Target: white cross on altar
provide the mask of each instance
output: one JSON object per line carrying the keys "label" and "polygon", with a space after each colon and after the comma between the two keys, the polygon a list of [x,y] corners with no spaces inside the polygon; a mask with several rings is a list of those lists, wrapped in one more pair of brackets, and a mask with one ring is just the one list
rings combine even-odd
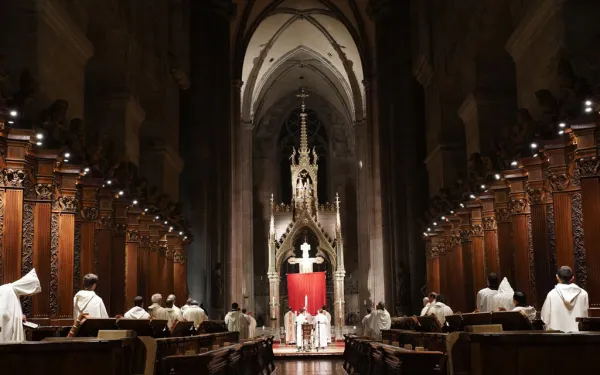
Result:
{"label": "white cross on altar", "polygon": [[318,255],[316,258],[309,258],[309,251],[311,247],[306,241],[299,247],[302,251],[302,259],[298,259],[294,257],[289,258],[288,262],[291,264],[300,264],[300,274],[307,273],[313,273],[313,263],[320,264],[324,262],[324,259]]}

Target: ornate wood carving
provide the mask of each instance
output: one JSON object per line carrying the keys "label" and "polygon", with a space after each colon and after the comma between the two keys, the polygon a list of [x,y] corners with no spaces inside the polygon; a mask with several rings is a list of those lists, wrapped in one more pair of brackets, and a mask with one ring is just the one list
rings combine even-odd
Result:
{"label": "ornate wood carving", "polygon": [[141,235],[139,240],[140,242],[140,247],[149,248],[151,244],[150,237],[150,236],[145,235]]}
{"label": "ornate wood carving", "polygon": [[582,201],[580,193],[571,195],[572,221],[574,248],[574,253],[575,275],[577,284],[585,289],[587,284],[587,272],[586,261],[587,257],[584,245],[583,217],[582,208]]}
{"label": "ornate wood carving", "polygon": [[556,236],[555,231],[554,212],[554,208],[552,204],[548,204],[547,207],[547,215],[548,237],[548,245],[550,265],[552,270],[557,270],[556,249]]}
{"label": "ornate wood carving", "polygon": [[122,236],[125,235],[127,227],[127,224],[121,223],[116,223],[115,226],[115,234],[118,235]]}
{"label": "ornate wood carving", "polygon": [[24,195],[23,193],[24,199],[33,200],[37,199],[36,198],[36,194],[34,186],[34,184],[31,180],[28,174],[26,176],[23,181]]}
{"label": "ornate wood carving", "polygon": [[4,169],[2,172],[3,184],[8,187],[23,187],[23,181],[26,176],[26,172],[22,170],[18,169]]}
{"label": "ornate wood carving", "polygon": [[150,244],[149,248],[151,252],[157,252],[159,249],[159,242],[157,241],[150,240]]}
{"label": "ornate wood carving", "polygon": [[472,229],[470,228],[468,229],[461,229],[459,233],[461,243],[466,243],[471,241],[472,231]]}
{"label": "ornate wood carving", "polygon": [[569,186],[571,181],[570,177],[565,173],[561,174],[556,174],[552,172],[550,172],[547,177],[553,192],[559,191],[563,191],[566,190]]}
{"label": "ornate wood carving", "polygon": [[165,256],[168,250],[168,246],[166,245],[159,245],[158,250],[159,255],[161,256]]}
{"label": "ornate wood carving", "polygon": [[52,213],[51,220],[51,256],[50,279],[50,291],[49,295],[51,316],[57,316],[58,312],[58,254],[59,232],[59,213]]}
{"label": "ornate wood carving", "polygon": [[576,162],[574,173],[575,178],[579,179],[581,178],[597,176],[598,175],[598,171],[600,167],[600,161],[595,156],[590,158],[579,158]]}
{"label": "ornate wood carving", "polygon": [[82,245],[81,238],[81,223],[76,221],[75,225],[74,240],[74,262],[73,285],[73,289],[74,293],[78,293],[81,277],[81,249]]}
{"label": "ornate wood carving", "polygon": [[545,190],[542,188],[527,188],[527,194],[529,198],[529,200],[531,204],[540,204],[544,203],[545,199]]}
{"label": "ornate wood carving", "polygon": [[111,229],[113,225],[113,220],[112,216],[100,216],[96,222],[96,224],[95,228],[98,229]]}
{"label": "ornate wood carving", "polygon": [[72,196],[61,196],[58,200],[58,205],[61,211],[67,213],[75,213],[78,207],[79,202],[78,201],[76,197]]}
{"label": "ornate wood carving", "polygon": [[35,192],[38,200],[40,200],[49,201],[53,199],[54,195],[54,191],[55,189],[53,184],[36,184],[35,187]]}
{"label": "ornate wood carving", "polygon": [[520,199],[512,199],[509,203],[509,210],[511,214],[520,214],[524,212],[526,208],[527,204],[527,200],[522,198]]}
{"label": "ornate wood carving", "polygon": [[0,191],[0,281],[3,280],[3,269],[2,250],[4,245],[3,242],[3,237],[4,231],[3,233],[4,223],[4,190]]}
{"label": "ornate wood carving", "polygon": [[472,236],[483,236],[484,234],[484,230],[482,226],[478,224],[476,224],[472,226],[472,231],[471,229]]}
{"label": "ornate wood carving", "polygon": [[[34,205],[30,203],[25,203],[23,206],[23,216],[22,239],[21,267],[22,275],[27,274],[33,267],[33,252],[34,230]],[[22,302],[23,314],[30,316],[32,315],[32,297],[23,297]]]}
{"label": "ornate wood carving", "polygon": [[529,269],[529,275],[531,286],[532,295],[536,295],[536,281],[535,260],[535,256],[533,244],[532,221],[531,215],[527,216],[528,247]]}
{"label": "ornate wood carving", "polygon": [[95,207],[83,207],[81,210],[81,216],[84,220],[89,221],[95,221],[98,219],[99,213],[98,209]]}
{"label": "ornate wood carving", "polygon": [[495,214],[497,218],[497,220],[501,222],[510,220],[511,212],[508,208],[500,208],[495,210]]}
{"label": "ornate wood carving", "polygon": [[130,242],[136,242],[140,241],[140,235],[138,230],[128,230],[127,233],[127,241]]}
{"label": "ornate wood carving", "polygon": [[497,223],[495,218],[493,217],[487,217],[483,218],[482,222],[484,230],[488,231],[492,231],[497,229]]}

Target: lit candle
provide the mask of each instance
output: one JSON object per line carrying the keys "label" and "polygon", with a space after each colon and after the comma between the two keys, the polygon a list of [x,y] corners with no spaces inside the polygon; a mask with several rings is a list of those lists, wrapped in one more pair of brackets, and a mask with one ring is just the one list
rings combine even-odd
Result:
{"label": "lit candle", "polygon": [[275,305],[275,301],[274,297],[272,297],[272,301],[273,307]]}

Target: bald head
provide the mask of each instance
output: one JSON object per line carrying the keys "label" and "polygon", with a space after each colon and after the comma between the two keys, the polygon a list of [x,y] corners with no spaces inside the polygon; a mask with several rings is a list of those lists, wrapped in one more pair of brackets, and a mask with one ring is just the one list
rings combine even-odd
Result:
{"label": "bald head", "polygon": [[423,300],[423,306],[428,306],[426,305],[430,303],[429,297],[424,297]]}

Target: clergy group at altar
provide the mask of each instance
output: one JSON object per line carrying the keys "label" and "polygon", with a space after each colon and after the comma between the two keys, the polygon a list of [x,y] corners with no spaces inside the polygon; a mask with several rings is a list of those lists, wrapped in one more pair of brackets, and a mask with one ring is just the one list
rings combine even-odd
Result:
{"label": "clergy group at altar", "polygon": [[[0,286],[0,343],[25,341],[24,324],[28,324],[22,310],[20,297],[32,296],[41,292],[42,288],[35,269],[33,269],[18,281]],[[192,321],[196,330],[203,321],[208,319],[207,315],[195,300],[189,299],[186,304],[180,308],[175,305],[176,297],[172,294],[168,296],[164,308],[162,304],[162,297],[159,293],[152,296],[152,305],[145,311],[143,297],[137,295],[133,301],[133,307],[122,315],[117,315],[117,318],[134,319],[162,319],[167,320],[167,327],[172,330],[177,322],[184,321]],[[73,314],[74,324],[68,336],[75,336],[80,325],[88,318],[109,318],[103,299],[95,292],[99,279],[95,274],[86,274],[83,279],[83,289],[77,292],[73,299]]]}

